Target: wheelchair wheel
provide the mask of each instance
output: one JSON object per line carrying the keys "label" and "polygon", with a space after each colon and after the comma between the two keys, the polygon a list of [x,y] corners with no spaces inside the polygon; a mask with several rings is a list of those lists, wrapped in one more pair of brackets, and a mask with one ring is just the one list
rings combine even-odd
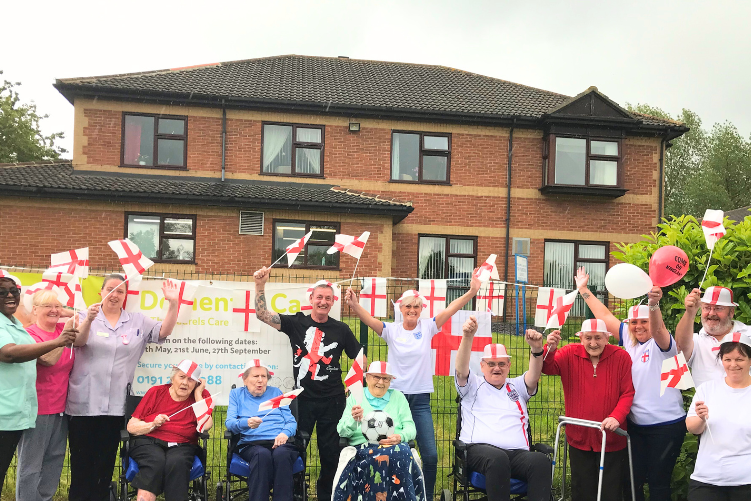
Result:
{"label": "wheelchair wheel", "polygon": [[447,489],[443,489],[441,492],[440,501],[452,501],[452,495],[451,491]]}

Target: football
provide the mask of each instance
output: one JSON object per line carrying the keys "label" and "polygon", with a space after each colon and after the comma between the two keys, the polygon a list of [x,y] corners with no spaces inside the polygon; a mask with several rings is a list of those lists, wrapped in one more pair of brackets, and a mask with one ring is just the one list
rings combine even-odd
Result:
{"label": "football", "polygon": [[375,410],[364,416],[361,426],[361,430],[364,436],[369,443],[377,444],[380,440],[385,439],[394,434],[394,423],[392,418],[385,412],[381,410]]}

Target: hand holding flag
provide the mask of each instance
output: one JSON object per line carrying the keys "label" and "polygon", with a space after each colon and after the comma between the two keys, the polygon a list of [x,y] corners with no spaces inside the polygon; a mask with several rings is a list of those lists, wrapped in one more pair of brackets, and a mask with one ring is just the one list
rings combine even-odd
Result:
{"label": "hand holding flag", "polygon": [[296,389],[265,401],[260,404],[258,409],[259,413],[260,411],[269,409],[270,411],[277,408],[285,406],[289,406],[293,400],[297,398],[303,390],[303,388]]}
{"label": "hand holding flag", "polygon": [[481,282],[485,282],[491,279],[500,280],[498,272],[495,261],[497,256],[495,254],[491,254],[481,266],[477,270],[475,273],[475,277],[477,277]]}
{"label": "hand holding flag", "polygon": [[363,348],[362,347],[357,356],[353,361],[352,365],[345,379],[345,386],[355,398],[357,405],[361,405],[364,395],[363,381],[364,375],[364,367],[366,366],[366,362]]}

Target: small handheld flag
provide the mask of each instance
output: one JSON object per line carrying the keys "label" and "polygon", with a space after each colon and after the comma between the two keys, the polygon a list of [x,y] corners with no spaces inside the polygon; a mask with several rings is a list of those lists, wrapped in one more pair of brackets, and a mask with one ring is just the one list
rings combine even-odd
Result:
{"label": "small handheld flag", "polygon": [[356,404],[361,405],[364,395],[363,383],[365,360],[364,351],[361,347],[361,349],[357,356],[353,361],[352,365],[345,379],[345,385],[355,398]]}
{"label": "small handheld flag", "polygon": [[675,388],[681,390],[685,390],[694,387],[694,383],[686,361],[682,351],[675,356],[669,359],[664,360],[662,364],[661,379],[661,385],[660,396],[663,396],[667,388]]}
{"label": "small handheld flag", "polygon": [[267,410],[267,409],[272,410],[281,407],[285,406],[289,406],[293,400],[297,398],[303,390],[303,388],[299,388],[283,394],[263,402],[259,405],[258,411]]}
{"label": "small handheld flag", "polygon": [[88,277],[89,267],[89,250],[87,246],[86,248],[77,249],[51,255],[51,264],[50,271],[67,273],[84,279]]}
{"label": "small handheld flag", "polygon": [[496,254],[491,254],[486,260],[478,269],[475,275],[481,282],[485,282],[491,279],[500,280],[498,272],[495,261],[496,259]]}

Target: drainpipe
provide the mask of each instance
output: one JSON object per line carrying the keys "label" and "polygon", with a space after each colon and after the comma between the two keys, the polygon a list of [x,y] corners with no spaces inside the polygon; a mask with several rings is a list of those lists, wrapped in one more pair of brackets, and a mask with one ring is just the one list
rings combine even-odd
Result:
{"label": "drainpipe", "polygon": [[504,281],[508,282],[509,278],[509,261],[510,239],[511,191],[511,179],[513,148],[513,136],[516,119],[515,118],[509,131],[508,152],[507,179],[507,207],[505,223],[506,227],[505,264]]}
{"label": "drainpipe", "polygon": [[225,169],[226,147],[226,113],[225,102],[222,98],[222,148],[221,171],[221,180],[225,182]]}
{"label": "drainpipe", "polygon": [[668,137],[670,133],[670,127],[665,136],[661,139],[661,144],[659,162],[658,203],[658,224],[660,224],[662,220],[663,214],[663,200],[664,178],[664,155]]}

